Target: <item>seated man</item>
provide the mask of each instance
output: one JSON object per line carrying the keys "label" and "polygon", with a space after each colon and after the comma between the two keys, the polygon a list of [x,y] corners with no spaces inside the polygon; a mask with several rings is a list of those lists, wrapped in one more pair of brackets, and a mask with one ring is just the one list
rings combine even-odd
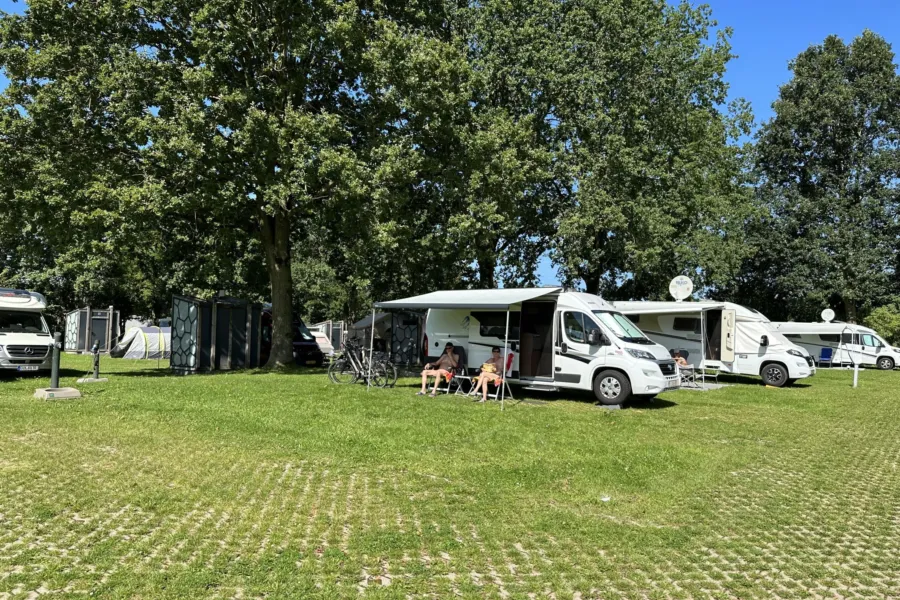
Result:
{"label": "seated man", "polygon": [[482,396],[481,402],[486,402],[487,398],[488,383],[495,382],[499,382],[502,378],[503,366],[503,360],[499,347],[492,347],[492,357],[482,365],[480,374],[475,379],[477,382],[474,388],[470,394],[475,396],[481,388]]}
{"label": "seated man", "polygon": [[681,356],[680,351],[676,350],[673,355],[673,358],[676,364],[680,367],[689,367],[688,363],[685,358]]}
{"label": "seated man", "polygon": [[452,370],[458,366],[459,362],[459,356],[454,353],[454,347],[452,343],[448,342],[445,346],[444,352],[435,363],[427,363],[422,373],[422,386],[420,391],[416,395],[425,395],[426,391],[428,377],[435,377],[434,386],[430,395],[433,398],[436,394],[438,386],[442,377],[448,380],[452,378]]}

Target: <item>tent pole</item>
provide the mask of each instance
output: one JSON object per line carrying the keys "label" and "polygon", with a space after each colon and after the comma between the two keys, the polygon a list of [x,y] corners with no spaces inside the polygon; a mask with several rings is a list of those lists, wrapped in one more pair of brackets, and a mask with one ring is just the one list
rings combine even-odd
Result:
{"label": "tent pole", "polygon": [[509,324],[510,314],[509,307],[507,307],[506,318],[506,326],[504,340],[504,345],[503,362],[501,368],[501,378],[503,383],[501,385],[501,411],[504,411],[505,394],[507,375],[507,369],[506,367],[508,359],[508,349],[507,351],[508,344]]}
{"label": "tent pole", "polygon": [[373,307],[371,326],[370,335],[370,350],[369,371],[367,379],[367,391],[369,390],[371,383],[374,349],[374,341],[375,319],[375,307]]}

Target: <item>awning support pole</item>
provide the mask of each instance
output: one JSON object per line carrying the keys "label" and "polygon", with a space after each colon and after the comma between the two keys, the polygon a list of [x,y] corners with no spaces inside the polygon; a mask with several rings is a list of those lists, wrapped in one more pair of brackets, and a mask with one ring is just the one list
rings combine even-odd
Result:
{"label": "awning support pole", "polygon": [[370,349],[369,366],[367,380],[367,393],[371,385],[372,374],[373,366],[374,344],[375,318],[376,313],[375,311],[375,307],[373,307],[370,336]]}
{"label": "awning support pole", "polygon": [[509,324],[510,314],[509,307],[507,307],[506,318],[506,326],[504,340],[504,344],[503,363],[501,369],[501,411],[504,411],[505,395],[505,391],[507,383],[507,377],[508,345]]}
{"label": "awning support pole", "polygon": [[701,388],[705,389],[705,345],[706,341],[705,324],[707,314],[706,310],[701,310],[701,358],[700,362],[701,372]]}

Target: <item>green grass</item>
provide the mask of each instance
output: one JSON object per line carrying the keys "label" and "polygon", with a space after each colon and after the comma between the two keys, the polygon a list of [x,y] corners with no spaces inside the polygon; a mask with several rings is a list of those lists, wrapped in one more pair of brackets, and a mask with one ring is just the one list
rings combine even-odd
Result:
{"label": "green grass", "polygon": [[[593,406],[590,396],[545,395],[541,404],[478,405],[459,397],[417,398],[412,379],[392,391],[331,385],[322,372],[238,373],[177,377],[151,363],[104,359],[102,365],[111,382],[82,387],[82,400],[47,402],[30,397],[44,379],[0,379],[0,600],[41,592],[61,597],[154,598],[448,597],[725,598],[893,597],[900,592],[900,374],[864,370],[854,391],[849,371],[826,371],[792,389],[775,390],[744,382],[715,392],[668,392],[651,404],[614,412]],[[88,357],[64,357],[64,385],[89,369]]]}

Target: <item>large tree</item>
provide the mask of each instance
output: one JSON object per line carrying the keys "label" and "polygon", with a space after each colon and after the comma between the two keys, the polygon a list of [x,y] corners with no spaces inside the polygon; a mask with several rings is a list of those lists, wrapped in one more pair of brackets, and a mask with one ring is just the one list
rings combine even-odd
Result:
{"label": "large tree", "polygon": [[790,65],[794,77],[781,90],[774,107],[775,116],[763,126],[759,136],[757,166],[761,180],[758,196],[762,216],[750,226],[755,255],[745,264],[735,296],[779,318],[815,319],[823,308],[833,306],[844,319],[855,321],[873,307],[888,301],[897,290],[896,265],[900,168],[900,81],[890,44],[868,30],[848,45],[835,35],[805,50]]}
{"label": "large tree", "polygon": [[663,0],[621,1],[582,0],[560,4],[546,27],[548,44],[558,46],[559,62],[547,73],[550,107],[548,118],[554,120],[562,158],[569,166],[570,178],[563,182],[567,207],[560,222],[554,257],[567,281],[584,280],[589,291],[615,297],[644,298],[662,295],[674,274],[689,274],[702,287],[714,286],[729,280],[743,256],[742,227],[746,215],[748,190],[743,183],[743,150],[736,142],[748,129],[752,118],[746,103],[739,101],[726,108],[725,67],[732,57],[728,29],[720,29],[712,43],[705,42],[714,23],[707,7],[694,8],[686,2],[674,7]]}
{"label": "large tree", "polygon": [[[125,248],[137,247],[134,238],[145,240],[159,261],[180,261],[184,267],[173,281],[187,289],[225,288],[241,278],[234,267],[264,257],[274,314],[273,364],[290,362],[292,305],[291,256],[292,238],[308,236],[307,223],[331,232],[330,238],[350,238],[348,255],[373,227],[365,221],[384,213],[394,198],[377,192],[410,183],[416,151],[408,137],[391,135],[391,129],[410,121],[432,119],[455,95],[440,86],[428,87],[427,102],[416,115],[399,112],[395,91],[429,76],[416,68],[430,68],[443,57],[434,37],[446,26],[441,2],[392,2],[185,0],[71,2],[32,0],[25,15],[4,16],[0,36],[0,63],[12,82],[4,97],[7,127],[0,137],[26,153],[27,169],[7,161],[6,172],[38,170],[32,180],[6,189],[20,209],[20,221],[42,229],[29,237],[64,254],[76,249],[116,262],[116,230]],[[218,285],[196,286],[196,270],[212,274]],[[409,52],[402,67],[391,60],[400,46]],[[131,270],[147,278],[155,271],[136,264]],[[75,245],[70,236],[84,239]]]}

